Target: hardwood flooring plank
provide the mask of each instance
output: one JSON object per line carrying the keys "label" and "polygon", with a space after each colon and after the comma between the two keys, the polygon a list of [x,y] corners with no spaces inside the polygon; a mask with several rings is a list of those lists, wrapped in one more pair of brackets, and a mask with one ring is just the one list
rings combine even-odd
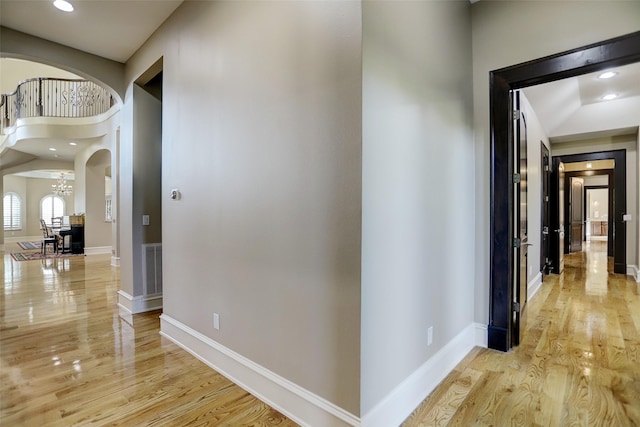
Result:
{"label": "hardwood flooring plank", "polygon": [[[505,353],[484,349],[474,350],[473,360],[465,360],[465,368],[481,373],[472,389],[457,393],[454,387],[462,369],[453,372],[416,410],[402,426],[440,425],[465,427],[470,426],[640,426],[640,294],[638,285],[631,278],[607,272],[606,242],[591,242],[585,252],[567,255],[565,273],[545,277],[541,289],[527,305],[526,331],[519,347]],[[449,394],[456,397],[446,399]]]}
{"label": "hardwood flooring plank", "polygon": [[14,262],[8,253],[4,253],[4,285],[0,307],[0,426],[74,426],[97,425],[128,426],[184,426],[188,425],[279,426],[290,427],[296,424],[210,368],[159,334],[159,311],[135,315],[121,315],[117,306],[118,270],[110,267],[110,257],[99,255],[43,262],[36,261]]}

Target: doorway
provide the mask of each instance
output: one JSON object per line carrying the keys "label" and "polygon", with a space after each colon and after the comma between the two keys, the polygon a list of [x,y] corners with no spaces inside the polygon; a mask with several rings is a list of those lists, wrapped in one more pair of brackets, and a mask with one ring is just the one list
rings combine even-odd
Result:
{"label": "doorway", "polygon": [[[640,61],[640,31],[631,34],[540,59],[490,72],[490,98],[491,180],[490,189],[491,193],[490,208],[491,212],[490,233],[490,289],[488,339],[488,347],[507,352],[513,345],[513,333],[514,329],[513,312],[515,308],[513,302],[515,285],[513,239],[515,228],[513,217],[515,202],[513,187],[514,165],[514,152],[512,136],[512,115],[509,96],[511,91],[538,84],[580,75]],[[624,235],[624,223],[618,231]],[[616,264],[616,269],[621,267]]]}

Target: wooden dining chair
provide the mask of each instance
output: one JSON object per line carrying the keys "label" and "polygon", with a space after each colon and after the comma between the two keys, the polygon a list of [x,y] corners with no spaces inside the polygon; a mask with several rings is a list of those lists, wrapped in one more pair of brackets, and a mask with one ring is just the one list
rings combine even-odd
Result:
{"label": "wooden dining chair", "polygon": [[45,220],[41,218],[41,228],[43,233],[42,250],[42,254],[46,256],[46,251],[47,245],[53,245],[53,250],[56,254],[58,250],[58,238],[53,232],[51,228],[47,225]]}

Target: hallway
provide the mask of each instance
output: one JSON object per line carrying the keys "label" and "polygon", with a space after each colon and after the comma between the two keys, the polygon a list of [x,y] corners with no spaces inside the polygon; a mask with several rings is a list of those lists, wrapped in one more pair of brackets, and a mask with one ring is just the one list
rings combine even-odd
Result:
{"label": "hallway", "polygon": [[110,255],[103,255],[21,262],[12,261],[10,253],[22,250],[14,243],[9,243],[3,256],[4,289],[0,296],[0,424],[10,426],[70,426],[74,425],[169,426],[204,425],[227,426],[292,426],[297,425],[228,380],[159,334],[159,311],[134,316],[121,314],[117,306],[118,270],[110,267]]}
{"label": "hallway", "polygon": [[433,426],[502,426],[507,425],[532,426],[639,426],[640,419],[640,285],[627,276],[607,273],[606,241],[596,241],[584,244],[584,251],[566,256],[564,274],[545,277],[542,287],[529,303],[525,337],[521,346],[507,354],[479,348],[474,349],[404,423],[402,427]]}

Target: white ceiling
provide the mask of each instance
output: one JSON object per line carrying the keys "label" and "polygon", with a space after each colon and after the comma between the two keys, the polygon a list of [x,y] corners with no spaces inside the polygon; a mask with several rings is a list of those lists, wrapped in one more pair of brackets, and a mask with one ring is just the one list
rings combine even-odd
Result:
{"label": "white ceiling", "polygon": [[[598,79],[602,71],[526,88],[523,90],[551,142],[561,142],[592,137],[599,137],[635,133],[640,122],[640,62],[612,69],[618,74],[610,79]],[[615,100],[606,101],[601,99],[605,94],[613,93],[619,95]]]}
{"label": "white ceiling", "polygon": [[[0,0],[0,25],[117,61],[126,62],[133,54],[182,2],[181,0],[70,0],[76,10],[72,13],[64,13],[54,8],[51,0]],[[524,90],[550,140],[554,142],[559,142],[596,136],[605,136],[635,132],[640,122],[640,63],[619,68],[616,78],[605,81],[596,79],[594,75],[587,75],[528,88]],[[49,158],[58,153],[58,160],[69,161],[84,144],[72,148],[69,144],[70,140],[51,140],[46,141],[26,141],[15,148],[23,151],[9,155],[6,151],[0,154],[0,166],[8,167],[9,162],[15,163],[19,153],[25,159],[34,157]],[[601,102],[598,98],[610,90],[618,93],[621,97],[615,101]],[[635,122],[630,125],[623,119],[630,115],[636,117]],[[49,152],[48,147],[56,148],[57,152]]]}
{"label": "white ceiling", "polygon": [[0,25],[123,63],[127,61],[133,54],[182,2],[182,0],[69,0],[75,8],[74,12],[68,13],[60,11],[53,6],[53,2],[49,0],[1,0],[0,5]]}

